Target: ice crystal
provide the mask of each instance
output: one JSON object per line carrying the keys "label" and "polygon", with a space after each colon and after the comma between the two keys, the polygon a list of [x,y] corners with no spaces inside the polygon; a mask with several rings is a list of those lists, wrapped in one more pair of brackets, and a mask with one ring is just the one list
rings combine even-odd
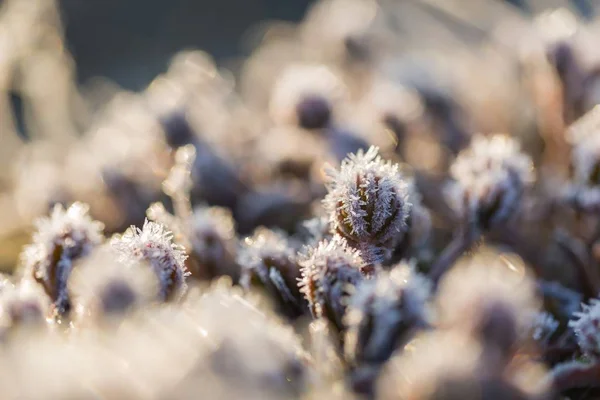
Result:
{"label": "ice crystal", "polygon": [[262,287],[271,298],[276,302],[276,306],[285,314],[290,317],[297,317],[302,313],[303,305],[302,296],[296,282],[300,277],[300,269],[295,259],[294,251],[287,238],[283,233],[259,227],[252,236],[246,238],[238,255],[238,262],[241,268],[241,274],[240,283],[244,288],[249,289],[254,285]]}
{"label": "ice crystal", "polygon": [[379,273],[375,279],[363,281],[358,285],[356,293],[351,297],[347,312],[344,319],[347,329],[345,339],[345,349],[346,357],[356,363],[382,363],[387,360],[401,340],[406,340],[406,334],[427,324],[429,317],[426,307],[431,288],[430,280],[415,272],[412,266],[402,264],[395,267],[390,271]]}
{"label": "ice crystal", "polygon": [[569,326],[572,328],[576,335],[578,344],[580,348],[586,355],[595,359],[600,359],[600,299],[592,299],[589,304],[583,304],[580,312],[574,313],[574,318],[569,322]]}
{"label": "ice crystal", "polygon": [[388,257],[390,252],[407,232],[407,219],[411,213],[412,205],[409,198],[409,186],[400,173],[397,166],[389,162],[384,162],[378,154],[378,148],[372,146],[366,153],[361,150],[356,154],[351,154],[342,163],[339,171],[329,169],[328,193],[324,200],[324,205],[330,216],[330,223],[333,230],[348,241],[349,245],[360,250],[364,260],[370,264],[382,262]]}
{"label": "ice crystal", "polygon": [[514,215],[519,206],[525,189],[534,179],[533,165],[530,157],[521,151],[519,143],[515,140],[505,135],[496,134],[490,137],[480,135],[475,137],[470,147],[460,153],[452,165],[450,171],[454,181],[448,188],[449,201],[463,219],[475,223],[484,228],[504,221]]}
{"label": "ice crystal", "polygon": [[368,269],[362,269],[364,263],[358,252],[348,247],[343,239],[336,237],[329,241],[322,241],[315,247],[308,247],[300,257],[301,272],[302,278],[299,285],[301,290],[308,302],[311,313],[314,318],[327,318],[340,330],[343,325],[343,318],[349,296],[353,293],[355,287],[364,279],[364,275],[368,275],[372,272]]}
{"label": "ice crystal", "polygon": [[88,213],[88,206],[82,203],[75,203],[65,210],[62,205],[56,205],[49,217],[43,217],[36,221],[36,231],[33,236],[33,243],[27,246],[22,255],[23,273],[26,278],[32,278],[42,286],[52,301],[56,310],[60,314],[66,313],[70,307],[67,286],[67,282],[77,260],[88,255],[92,249],[103,241],[103,224],[92,219]]}
{"label": "ice crystal", "polygon": [[183,248],[172,241],[172,233],[160,224],[146,220],[142,229],[132,226],[122,235],[116,235],[111,242],[112,246],[118,253],[120,262],[129,265],[146,262],[151,266],[159,281],[159,299],[168,300],[174,297],[180,297],[185,293],[186,287],[185,281],[188,273],[184,263],[187,257]]}

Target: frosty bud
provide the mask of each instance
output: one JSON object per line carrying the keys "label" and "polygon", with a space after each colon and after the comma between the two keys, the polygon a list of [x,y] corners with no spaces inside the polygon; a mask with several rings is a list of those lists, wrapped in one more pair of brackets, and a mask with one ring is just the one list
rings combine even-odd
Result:
{"label": "frosty bud", "polygon": [[504,135],[495,135],[490,137],[480,136],[475,137],[470,147],[460,153],[451,167],[450,172],[455,181],[448,189],[449,200],[451,204],[463,219],[475,223],[480,227],[486,229],[497,223],[501,223],[512,217],[520,205],[526,187],[534,180],[533,165],[530,157],[520,150],[520,145],[513,139]]}
{"label": "frosty bud", "polygon": [[538,301],[536,297],[534,282],[529,276],[524,266],[515,258],[491,252],[482,252],[469,261],[457,266],[445,275],[441,282],[437,297],[440,325],[449,328],[463,332],[476,338],[504,360],[512,355],[515,346],[528,339],[528,329],[531,324],[531,315],[538,310]]}
{"label": "frosty bud", "polygon": [[240,285],[248,290],[253,286],[262,288],[275,303],[278,310],[288,317],[293,318],[300,316],[303,311],[302,296],[296,282],[300,277],[300,269],[294,257],[294,251],[284,234],[261,227],[256,230],[253,235],[245,239],[238,256],[238,262],[241,268]]}
{"label": "frosty bud", "polygon": [[358,252],[348,247],[343,239],[336,237],[330,241],[323,241],[315,247],[310,247],[300,257],[300,261],[302,278],[299,285],[301,290],[309,304],[310,311],[314,318],[326,318],[334,324],[340,331],[343,326],[343,317],[346,311],[347,300],[353,292],[354,287],[364,279],[361,270],[364,263]]}
{"label": "frosty bud", "polygon": [[575,318],[569,322],[569,326],[572,328],[576,335],[578,344],[584,354],[595,359],[600,359],[600,300],[596,299],[592,299],[589,304],[582,304],[582,311],[574,313]]}
{"label": "frosty bud", "polygon": [[240,271],[235,259],[236,250],[235,241],[235,222],[229,209],[218,207],[197,207],[192,214],[189,239],[194,258],[198,265],[197,275],[211,279],[223,275],[231,276],[236,283],[239,279]]}
{"label": "frosty bud", "polygon": [[22,256],[23,270],[25,279],[32,278],[41,285],[50,298],[57,313],[63,314],[69,311],[70,303],[67,285],[69,277],[77,260],[89,254],[92,249],[103,241],[103,224],[92,219],[88,213],[89,206],[81,203],[75,203],[65,210],[60,204],[55,206],[50,216],[41,218],[36,223],[36,231],[33,236],[33,243],[26,247]]}
{"label": "frosty bud", "polygon": [[324,129],[330,125],[334,104],[342,99],[345,95],[345,86],[333,71],[323,65],[293,65],[284,70],[275,85],[270,102],[270,112],[273,119],[279,123],[290,125],[295,124],[302,128],[309,130]]}
{"label": "frosty bud", "polygon": [[125,265],[119,262],[109,247],[103,247],[90,256],[73,274],[69,282],[69,292],[71,293],[75,317],[80,322],[88,318],[98,318],[124,314],[133,307],[150,303],[157,297],[158,281],[151,268],[144,264],[137,264]]}
{"label": "frosty bud", "polygon": [[116,235],[111,242],[119,257],[119,261],[128,266],[146,262],[151,266],[159,281],[159,298],[164,301],[180,297],[185,293],[186,287],[185,281],[188,273],[184,263],[187,257],[182,247],[173,243],[172,234],[163,225],[146,220],[142,229],[132,226],[122,235]]}
{"label": "frosty bud", "polygon": [[391,251],[407,232],[408,227],[406,222],[412,208],[409,198],[409,187],[400,174],[397,165],[382,161],[377,147],[371,147],[365,154],[362,150],[355,154],[351,154],[342,163],[339,171],[329,170],[328,193],[325,198],[324,205],[330,216],[330,223],[333,230],[342,237],[354,248],[359,249],[365,262],[370,264],[379,263],[388,258]]}
{"label": "frosty bud", "polygon": [[414,272],[413,268],[407,265],[398,265],[389,272],[382,272],[374,279],[364,281],[357,287],[357,291],[352,297],[344,320],[347,326],[344,345],[346,358],[357,364],[369,363],[380,364],[387,360],[400,342],[407,339],[406,335],[412,330],[426,325],[428,318],[426,307],[426,302],[430,293],[431,285],[428,279]]}

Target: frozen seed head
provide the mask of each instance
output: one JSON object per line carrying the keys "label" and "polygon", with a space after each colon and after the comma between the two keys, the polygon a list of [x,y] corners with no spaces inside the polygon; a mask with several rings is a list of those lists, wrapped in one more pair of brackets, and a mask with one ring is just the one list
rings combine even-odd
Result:
{"label": "frozen seed head", "polygon": [[439,323],[442,327],[459,330],[471,335],[489,345],[495,346],[505,354],[509,354],[520,341],[528,339],[521,335],[529,330],[531,314],[538,310],[538,303],[535,293],[534,281],[527,275],[527,271],[517,257],[485,252],[478,255],[471,260],[455,267],[442,279],[437,298],[437,304]]}
{"label": "frozen seed head", "polygon": [[475,136],[470,146],[459,154],[450,169],[450,173],[454,181],[448,189],[449,200],[458,213],[467,221],[471,221],[484,228],[504,221],[513,216],[519,206],[525,190],[534,181],[534,169],[530,157],[521,151],[519,143],[515,140],[505,135],[498,134],[488,137],[481,135]]}
{"label": "frozen seed head", "polygon": [[326,318],[341,329],[343,325],[343,319],[349,297],[353,294],[355,287],[364,279],[365,275],[369,276],[374,271],[363,269],[364,263],[357,251],[350,248],[342,238],[334,237],[331,241],[324,240],[315,247],[308,247],[300,257],[301,273],[302,277],[299,284],[300,290],[308,302],[311,313],[314,318]]}
{"label": "frozen seed head", "polygon": [[187,287],[185,282],[188,272],[184,264],[187,257],[183,248],[173,243],[172,234],[163,225],[145,220],[142,230],[132,225],[123,235],[116,235],[111,242],[112,247],[117,251],[119,261],[128,266],[141,263],[147,263],[151,266],[159,281],[159,298],[164,301],[180,297],[184,294]]}
{"label": "frozen seed head", "polygon": [[426,305],[431,289],[431,283],[427,278],[415,272],[412,266],[400,264],[388,272],[380,272],[375,279],[362,281],[358,286],[356,292],[351,298],[344,320],[347,327],[344,343],[346,358],[355,363],[367,363],[380,364],[386,361],[391,355],[400,341],[407,339],[406,335],[411,331],[428,325],[429,316]]}
{"label": "frozen seed head", "polygon": [[409,185],[399,173],[398,165],[383,161],[379,155],[377,147],[371,147],[366,153],[361,150],[342,161],[339,171],[329,169],[328,193],[324,200],[324,206],[330,216],[331,229],[348,241],[349,245],[361,251],[361,256],[367,264],[379,263],[385,260],[397,243],[402,240],[408,229],[407,220],[413,208],[409,198]]}
{"label": "frozen seed head", "polygon": [[333,112],[333,108],[345,95],[345,86],[332,70],[322,65],[308,65],[293,65],[283,71],[276,83],[270,101],[270,112],[273,119],[281,124],[294,125],[310,130],[323,129],[329,126]]}
{"label": "frozen seed head", "polygon": [[574,317],[569,323],[569,328],[570,326],[576,334],[578,344],[583,353],[588,356],[595,359],[600,359],[600,300],[596,299],[592,299],[589,304],[583,304],[580,312],[574,313]]}
{"label": "frozen seed head", "polygon": [[33,243],[26,247],[21,257],[23,266],[23,271],[26,279],[32,278],[42,286],[52,302],[58,314],[65,314],[69,309],[69,295],[67,289],[67,282],[77,260],[88,255],[92,249],[103,241],[103,224],[92,219],[88,213],[89,207],[82,203],[75,203],[65,210],[61,204],[55,206],[49,217],[42,217],[35,222],[36,230],[33,236]]}
{"label": "frozen seed head", "polygon": [[157,298],[158,288],[158,281],[156,276],[148,266],[143,264],[134,264],[126,265],[118,261],[113,251],[106,247],[98,250],[87,259],[73,274],[69,282],[69,290],[73,299],[73,307],[76,317],[80,321],[90,317],[98,318],[123,314],[135,307],[149,303]]}
{"label": "frozen seed head", "polygon": [[275,303],[280,312],[289,317],[296,317],[302,314],[303,305],[302,296],[298,287],[297,282],[300,277],[300,268],[294,257],[294,250],[288,239],[283,233],[261,227],[256,229],[252,236],[245,239],[238,253],[238,262],[241,268],[240,285],[248,290],[253,286],[262,288]]}

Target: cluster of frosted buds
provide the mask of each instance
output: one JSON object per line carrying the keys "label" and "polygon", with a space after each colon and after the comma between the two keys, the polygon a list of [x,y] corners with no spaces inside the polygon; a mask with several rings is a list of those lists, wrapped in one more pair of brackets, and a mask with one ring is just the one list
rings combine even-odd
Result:
{"label": "cluster of frosted buds", "polygon": [[324,200],[324,205],[330,216],[331,227],[334,232],[345,239],[351,247],[360,250],[362,257],[366,263],[373,264],[382,262],[389,258],[393,250],[404,238],[408,230],[407,221],[411,213],[412,205],[409,198],[410,190],[409,186],[400,173],[397,165],[390,162],[384,162],[378,154],[378,148],[372,146],[366,153],[361,150],[342,161],[339,171],[329,169],[328,193]]}
{"label": "cluster of frosted buds", "polygon": [[17,284],[13,284],[7,281],[1,290],[0,297],[0,336],[4,337],[11,331],[16,328],[22,327],[43,326],[49,313],[50,307],[49,299],[42,289],[31,280],[21,280]]}
{"label": "cluster of frosted buds", "polygon": [[600,359],[600,300],[596,299],[592,299],[589,304],[584,304],[581,311],[574,314],[575,318],[569,322],[569,326],[572,328],[576,335],[578,344],[582,352],[589,357],[598,360]]}
{"label": "cluster of frosted buds", "polygon": [[426,303],[430,293],[431,285],[428,279],[416,273],[411,266],[401,264],[395,267],[391,271],[379,273],[377,277],[371,280],[367,280],[358,285],[356,293],[352,296],[344,319],[347,329],[344,342],[346,358],[357,364],[381,364],[387,360],[400,342],[407,339],[406,335],[417,329],[427,326],[429,318],[426,307]]}
{"label": "cluster of frosted buds", "polygon": [[516,140],[504,135],[497,134],[489,137],[481,135],[475,137],[470,146],[459,154],[451,167],[450,172],[454,180],[448,189],[449,201],[462,219],[480,228],[487,229],[512,217],[518,209],[525,190],[534,180],[533,164],[529,156],[522,152],[519,144]]}
{"label": "cluster of frosted buds", "polygon": [[346,89],[343,83],[328,67],[321,65],[309,65],[293,65],[284,70],[275,85],[270,102],[270,112],[274,121],[283,124],[296,125],[304,129],[311,130],[325,129],[330,125],[332,117],[334,105],[344,97]]}
{"label": "cluster of frosted buds", "polygon": [[73,274],[69,282],[69,291],[72,297],[74,317],[80,322],[89,318],[100,318],[106,316],[115,316],[124,314],[134,307],[147,304],[156,299],[158,290],[158,281],[156,276],[146,265],[138,264],[124,265],[117,260],[113,252],[108,247],[99,249],[86,260]]}
{"label": "cluster of frosted buds", "polygon": [[33,243],[27,246],[22,255],[23,272],[25,280],[32,278],[42,286],[52,301],[56,313],[61,314],[68,312],[70,305],[67,283],[76,261],[88,255],[94,247],[98,245],[104,240],[102,223],[93,220],[88,213],[88,206],[81,203],[74,203],[66,210],[60,205],[56,205],[49,217],[40,218],[36,223],[36,231],[33,236]]}
{"label": "cluster of frosted buds", "polygon": [[370,268],[366,267],[358,252],[352,249],[340,237],[335,237],[330,241],[323,241],[315,247],[308,247],[300,257],[301,272],[302,278],[299,285],[301,290],[309,304],[310,311],[314,318],[325,318],[330,321],[341,331],[343,327],[343,318],[346,312],[347,303],[350,296],[354,293],[354,289],[366,276],[370,276],[374,271]]}
{"label": "cluster of frosted buds", "polygon": [[523,265],[507,256],[491,253],[483,253],[466,264],[457,266],[445,276],[441,282],[437,298],[440,326],[461,331],[482,342],[486,348],[503,359],[510,358],[519,344],[529,339],[519,336],[528,332],[527,328],[531,326],[531,318],[538,309],[538,302],[536,298],[534,281],[527,275],[527,271]]}
{"label": "cluster of frosted buds", "polygon": [[159,283],[159,299],[164,301],[181,298],[187,287],[185,281],[188,274],[185,264],[187,257],[182,247],[173,243],[172,234],[163,225],[145,220],[142,230],[132,225],[123,235],[115,235],[110,243],[118,254],[120,262],[128,266],[147,262],[157,276]]}
{"label": "cluster of frosted buds", "polygon": [[303,312],[304,305],[297,281],[300,277],[300,270],[289,241],[284,234],[261,227],[256,229],[252,236],[246,238],[238,254],[238,262],[241,268],[240,285],[248,290],[253,286],[261,287],[274,302],[280,312],[291,318],[299,317]]}

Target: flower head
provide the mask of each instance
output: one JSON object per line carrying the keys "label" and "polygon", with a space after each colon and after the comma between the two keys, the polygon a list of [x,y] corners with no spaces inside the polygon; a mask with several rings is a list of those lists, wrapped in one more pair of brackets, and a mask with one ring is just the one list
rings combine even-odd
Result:
{"label": "flower head", "polygon": [[122,314],[136,306],[147,304],[156,299],[158,290],[158,282],[157,278],[150,268],[143,264],[134,264],[126,265],[118,261],[113,251],[108,248],[100,248],[85,261],[73,274],[69,282],[69,290],[72,296],[75,315],[80,321],[89,317],[100,317]]}
{"label": "flower head", "polygon": [[473,222],[484,228],[496,223],[502,222],[511,217],[519,206],[525,189],[534,179],[533,166],[530,157],[521,151],[518,142],[506,135],[494,135],[490,137],[486,137],[479,135],[474,138],[471,146],[459,154],[451,167],[450,172],[454,180],[448,191],[450,203],[465,220]]}
{"label": "flower head", "polygon": [[163,300],[168,300],[174,296],[179,297],[185,292],[186,286],[185,280],[188,274],[184,263],[187,257],[183,248],[173,243],[172,234],[163,225],[145,220],[142,230],[132,225],[123,235],[116,235],[111,242],[119,257],[119,261],[126,265],[131,265],[146,262],[151,266],[159,281],[159,297]]}
{"label": "flower head", "polygon": [[334,72],[322,65],[293,65],[284,70],[276,83],[270,102],[270,111],[273,119],[281,123],[296,124],[302,128],[311,130],[326,128],[330,123],[332,116],[334,104],[344,97],[345,93],[344,85]]}
{"label": "flower head", "polygon": [[462,331],[472,335],[487,344],[498,347],[505,354],[510,354],[518,342],[526,339],[518,335],[527,332],[532,314],[539,309],[533,280],[527,275],[525,267],[511,257],[485,252],[454,268],[442,279],[437,298],[440,325],[445,327]]}
{"label": "flower head", "polygon": [[[308,247],[300,257],[301,272],[302,278],[299,285],[301,291],[309,303],[309,307],[314,318],[327,318],[341,330],[343,324],[343,317],[345,313],[347,300],[353,292],[353,288],[361,282],[364,278],[361,268],[365,265],[358,252],[352,249],[339,237],[333,237],[335,239],[322,241],[315,247]],[[368,270],[362,270],[367,274]]]}
{"label": "flower head", "polygon": [[595,359],[600,359],[600,299],[592,299],[589,304],[582,304],[582,311],[574,313],[575,318],[569,322],[569,326],[572,328],[576,335],[578,344],[580,348],[586,355]]}
{"label": "flower head", "polygon": [[412,206],[409,197],[409,185],[402,178],[398,170],[398,166],[382,160],[376,147],[371,147],[365,154],[362,150],[355,154],[351,154],[342,163],[339,171],[329,170],[328,193],[324,201],[324,206],[329,213],[332,230],[348,241],[349,245],[360,250],[362,258],[368,263],[377,263],[385,260],[393,247],[402,239],[408,229],[406,221],[411,212]]}
{"label": "flower head", "polygon": [[88,255],[92,249],[103,241],[103,224],[92,219],[88,213],[89,207],[82,203],[74,203],[66,210],[59,204],[55,206],[50,216],[41,218],[36,223],[36,231],[33,236],[33,243],[27,246],[21,256],[25,278],[32,278],[40,284],[51,299],[56,310],[60,314],[66,313],[70,308],[67,283],[74,266],[75,261]]}
{"label": "flower head", "polygon": [[240,285],[249,290],[253,286],[261,286],[275,302],[280,311],[290,317],[296,317],[300,315],[303,307],[302,296],[296,282],[300,277],[300,269],[294,257],[294,250],[284,234],[264,228],[257,228],[252,236],[246,238],[238,255],[238,262],[241,268]]}
{"label": "flower head", "polygon": [[412,329],[426,325],[429,318],[426,305],[431,289],[431,285],[428,279],[414,271],[411,266],[400,264],[388,272],[380,272],[375,279],[363,281],[358,285],[356,293],[351,297],[345,320],[347,327],[345,339],[345,349],[346,357],[356,363],[372,363],[379,364],[385,362],[391,355],[400,340],[406,339],[406,335]]}

